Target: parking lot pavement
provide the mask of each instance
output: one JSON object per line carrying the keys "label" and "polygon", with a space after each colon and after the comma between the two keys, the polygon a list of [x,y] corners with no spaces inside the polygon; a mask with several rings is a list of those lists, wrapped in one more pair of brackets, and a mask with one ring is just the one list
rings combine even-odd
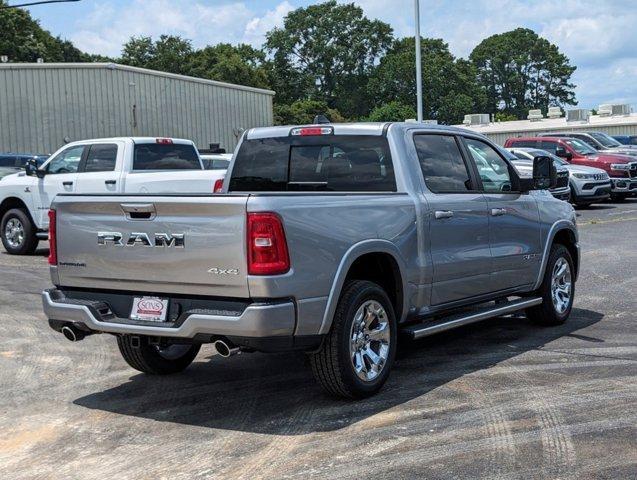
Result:
{"label": "parking lot pavement", "polygon": [[313,381],[302,354],[244,354],[227,359],[218,358],[206,345],[193,366],[181,375],[158,378],[139,374],[124,363],[111,336],[97,335],[75,344],[50,330],[41,311],[39,292],[49,285],[45,248],[31,257],[12,257],[0,251],[0,475],[3,480],[43,478],[63,479],[318,478],[573,478],[635,478],[637,467],[637,276],[637,200],[578,210],[583,258],[573,314],[564,327],[539,329],[522,318],[500,318],[402,346],[394,372],[384,390],[374,398],[358,402],[336,401],[324,396]]}

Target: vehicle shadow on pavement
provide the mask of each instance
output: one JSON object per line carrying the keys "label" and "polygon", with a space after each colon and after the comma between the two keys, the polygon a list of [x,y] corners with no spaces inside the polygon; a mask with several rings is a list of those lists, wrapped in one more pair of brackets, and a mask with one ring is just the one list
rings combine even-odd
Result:
{"label": "vehicle shadow on pavement", "polygon": [[[601,321],[603,314],[585,309],[574,309],[566,325],[549,328],[538,327],[523,317],[502,317],[431,337],[415,342],[402,342],[392,375],[385,387],[377,396],[361,401],[347,401],[328,398],[313,381],[310,368],[304,355],[299,353],[275,354],[241,354],[228,359],[213,356],[195,363],[183,373],[171,376],[156,377],[139,374],[131,377],[130,381],[113,388],[76,399],[74,405],[159,421],[237,431],[281,435],[298,435],[315,432],[333,431],[360,422],[394,407],[422,396],[463,376],[492,367],[511,358],[542,347],[561,337],[571,337],[580,342],[599,342],[603,340],[573,333]],[[369,420],[374,423],[388,421],[381,416]]]}

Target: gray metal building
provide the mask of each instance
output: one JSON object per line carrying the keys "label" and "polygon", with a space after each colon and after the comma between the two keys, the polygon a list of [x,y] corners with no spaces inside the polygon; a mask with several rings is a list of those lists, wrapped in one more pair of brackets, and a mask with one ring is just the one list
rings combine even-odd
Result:
{"label": "gray metal building", "polygon": [[114,136],[160,136],[192,139],[199,148],[208,148],[209,143],[219,143],[222,148],[232,151],[243,129],[259,126],[268,126],[273,124],[272,91],[110,63],[48,63],[28,64],[17,63],[13,64],[0,64],[0,152],[51,153],[67,141]]}

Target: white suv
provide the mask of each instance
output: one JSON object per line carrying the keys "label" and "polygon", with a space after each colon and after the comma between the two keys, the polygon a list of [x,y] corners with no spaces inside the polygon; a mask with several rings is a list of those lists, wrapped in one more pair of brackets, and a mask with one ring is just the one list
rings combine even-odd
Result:
{"label": "white suv", "polygon": [[528,160],[532,161],[535,156],[544,155],[551,157],[557,164],[561,165],[567,169],[569,173],[569,184],[571,192],[571,202],[578,206],[588,207],[593,203],[598,203],[610,199],[611,184],[609,176],[604,170],[597,168],[579,165],[570,164],[549,152],[540,149],[528,148],[512,148],[508,150],[521,160]]}

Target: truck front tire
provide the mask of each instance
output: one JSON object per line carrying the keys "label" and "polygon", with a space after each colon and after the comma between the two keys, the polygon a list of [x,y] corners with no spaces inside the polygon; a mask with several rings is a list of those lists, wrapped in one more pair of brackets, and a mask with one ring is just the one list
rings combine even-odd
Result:
{"label": "truck front tire", "polygon": [[526,310],[527,317],[538,324],[548,326],[562,325],[570,314],[572,308],[575,290],[575,272],[572,258],[568,250],[564,245],[556,243],[552,245],[542,283],[536,294],[544,299],[541,304]]}
{"label": "truck front tire", "polygon": [[331,330],[324,340],[318,351],[311,354],[310,358],[313,374],[324,390],[333,396],[347,398],[364,398],[374,394],[380,390],[388,377],[395,357],[397,330],[395,315],[391,302],[385,291],[375,283],[368,281],[354,280],[345,285],[336,309]]}
{"label": "truck front tire", "polygon": [[25,255],[32,254],[37,249],[38,241],[36,234],[36,229],[27,212],[20,208],[15,208],[7,211],[2,218],[0,225],[0,234],[3,245],[7,253],[14,255]]}
{"label": "truck front tire", "polygon": [[177,373],[182,371],[190,365],[195,358],[199,351],[201,345],[191,344],[176,344],[163,347],[155,344],[151,344],[148,337],[141,336],[137,337],[129,335],[121,335],[117,337],[117,341],[120,352],[125,361],[133,368],[144,373],[156,375],[163,375]]}

